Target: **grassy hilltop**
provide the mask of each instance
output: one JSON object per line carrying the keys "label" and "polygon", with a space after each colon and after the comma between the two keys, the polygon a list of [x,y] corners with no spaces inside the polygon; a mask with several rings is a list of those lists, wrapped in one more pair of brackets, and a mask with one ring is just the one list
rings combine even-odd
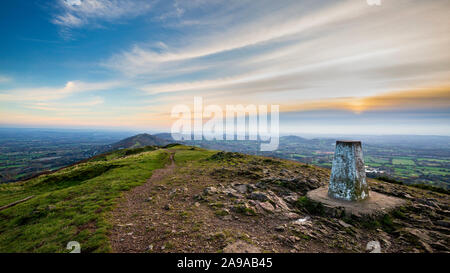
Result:
{"label": "grassy hilltop", "polygon": [[216,151],[181,145],[170,145],[163,147],[148,146],[120,150],[97,156],[79,164],[26,181],[0,185],[0,207],[30,196],[35,196],[26,201],[0,211],[0,252],[68,252],[66,246],[69,241],[80,242],[82,252],[223,252],[247,251],[270,252],[364,252],[368,241],[377,240],[381,242],[383,252],[436,252],[448,251],[449,217],[449,199],[447,194],[373,180],[368,181],[372,190],[408,200],[408,205],[376,219],[349,218],[344,216],[332,218],[325,214],[324,208],[306,198],[306,192],[327,184],[329,177],[329,170],[310,165],[287,160]]}

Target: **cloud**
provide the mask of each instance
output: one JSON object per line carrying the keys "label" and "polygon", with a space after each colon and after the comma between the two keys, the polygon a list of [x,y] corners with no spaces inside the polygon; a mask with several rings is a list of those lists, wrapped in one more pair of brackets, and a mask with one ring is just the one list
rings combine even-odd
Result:
{"label": "cloud", "polygon": [[185,11],[186,10],[180,7],[182,5],[178,2],[180,1],[174,1],[173,5],[172,3],[172,7],[169,11],[162,14],[157,18],[160,20],[166,20],[166,19],[175,17],[178,18],[182,16],[184,13]]}
{"label": "cloud", "polygon": [[104,99],[101,97],[95,97],[85,101],[57,102],[41,102],[27,103],[23,106],[26,108],[44,111],[49,111],[61,113],[64,113],[76,111],[78,112],[87,109],[100,105],[104,103]]}
{"label": "cloud", "polygon": [[116,88],[121,86],[125,83],[119,81],[101,82],[90,82],[72,81],[68,81],[64,87],[45,87],[29,88],[15,89],[4,91],[0,94],[0,101],[5,102],[22,102],[26,101],[45,102],[63,99],[73,94],[86,92],[106,90]]}
{"label": "cloud", "polygon": [[[285,13],[287,8],[282,9],[277,12],[273,12],[269,18],[255,18],[256,22],[245,23],[232,26],[224,32],[218,33],[214,30],[194,38],[181,39],[183,47],[176,45],[172,48],[165,51],[156,51],[143,48],[136,44],[131,50],[115,56],[105,65],[125,72],[140,73],[147,73],[150,71],[159,69],[159,65],[170,63],[186,61],[194,59],[202,58],[268,42],[325,25],[339,22],[346,19],[361,10],[361,6],[353,5],[348,0],[343,3],[337,4],[330,3],[323,9],[312,11],[309,15],[286,17]],[[272,10],[274,6],[273,2],[267,2],[267,9]],[[246,8],[245,12],[250,12],[253,8],[249,3]],[[298,10],[302,6],[297,4],[289,7]],[[222,18],[215,18],[218,20],[230,21]],[[226,13],[225,17],[234,16]],[[258,5],[264,5],[264,3],[257,2]]]}
{"label": "cloud", "polygon": [[152,8],[152,1],[136,0],[138,1],[125,0],[59,0],[58,5],[60,13],[55,16],[52,21],[53,23],[66,28],[76,28],[91,24],[98,24],[102,22],[111,22],[115,20],[121,20],[135,17],[143,14]]}
{"label": "cloud", "polygon": [[53,23],[64,26],[69,27],[78,27],[83,25],[84,23],[84,21],[78,17],[75,16],[69,13],[62,15],[57,15],[55,19],[54,18]]}
{"label": "cloud", "polygon": [[[162,41],[165,46],[155,49],[142,44],[135,44],[131,49],[112,56],[104,65],[133,78],[150,78],[154,82],[142,86],[142,90],[151,95],[172,93],[198,95],[214,94],[226,96],[252,96],[261,95],[282,103],[291,99],[315,99],[341,97],[366,96],[392,91],[440,85],[449,83],[450,70],[448,66],[450,60],[448,30],[444,22],[450,23],[446,10],[450,7],[446,1],[416,1],[412,4],[405,1],[388,2],[377,8],[368,6],[364,1],[346,1],[337,3],[333,1],[289,1],[278,4],[273,1],[262,2],[257,5],[250,2],[239,5],[231,2],[235,7],[224,12],[218,8],[204,15],[197,15],[196,19],[205,23],[208,27],[186,28],[179,37]],[[208,25],[205,21],[215,21],[228,23],[220,27],[215,24]],[[189,12],[187,8],[182,17],[189,21]],[[209,12],[208,6],[201,7]]]}

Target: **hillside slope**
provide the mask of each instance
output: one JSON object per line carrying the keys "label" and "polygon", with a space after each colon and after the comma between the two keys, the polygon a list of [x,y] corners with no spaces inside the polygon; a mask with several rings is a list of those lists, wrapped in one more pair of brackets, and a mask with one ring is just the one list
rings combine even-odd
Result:
{"label": "hillside slope", "polygon": [[379,218],[333,218],[326,215],[321,206],[305,198],[306,192],[326,184],[329,178],[328,170],[291,161],[224,152],[220,152],[180,145],[169,145],[165,148],[151,147],[122,150],[96,157],[87,162],[60,171],[50,175],[44,175],[28,181],[0,186],[0,206],[34,195],[31,199],[12,207],[0,211],[0,252],[66,252],[66,244],[70,241],[80,241],[82,252],[228,252],[244,251],[277,252],[365,252],[368,241],[380,241],[382,252],[449,252],[449,195],[410,187],[371,180],[370,185],[373,190],[408,200],[407,205]]}
{"label": "hillside slope", "polygon": [[139,134],[122,140],[118,142],[111,145],[111,149],[114,150],[132,148],[137,148],[147,146],[164,146],[173,142],[153,135],[147,134],[143,133],[145,134]]}
{"label": "hillside slope", "polygon": [[148,149],[144,152],[123,157],[122,153],[111,153],[106,157],[96,158],[90,161],[73,166],[48,175],[43,175],[27,181],[0,185],[0,207],[26,197],[33,196],[30,200],[0,211],[0,252],[66,252],[66,244],[70,241],[78,241],[82,246],[84,252],[106,252],[110,250],[107,234],[110,227],[104,215],[110,210],[121,193],[143,183],[151,176],[154,169],[162,168],[168,161],[170,155],[164,150]]}

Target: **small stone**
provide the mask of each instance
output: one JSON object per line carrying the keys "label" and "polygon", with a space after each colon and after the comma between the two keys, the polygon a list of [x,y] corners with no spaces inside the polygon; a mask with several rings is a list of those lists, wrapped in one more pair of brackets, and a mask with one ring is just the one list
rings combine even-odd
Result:
{"label": "small stone", "polygon": [[414,197],[409,194],[405,193],[403,195],[404,198],[409,199],[414,199]]}
{"label": "small stone", "polygon": [[237,192],[239,191],[237,191],[233,188],[231,187],[229,187],[227,188],[223,190],[222,189],[222,193],[229,197],[236,198],[242,198],[242,195]]}
{"label": "small stone", "polygon": [[349,224],[348,224],[341,220],[339,220],[338,223],[345,228],[349,228],[353,226]]}
{"label": "small stone", "polygon": [[200,203],[199,202],[195,202],[194,205],[195,207],[199,207],[200,205]]}
{"label": "small stone", "polygon": [[236,193],[237,192],[228,191],[226,192],[224,193],[226,193],[228,197],[237,198],[242,198],[242,197],[241,195]]}
{"label": "small stone", "polygon": [[275,231],[280,232],[284,232],[285,231],[285,227],[282,225],[275,227]]}
{"label": "small stone", "polygon": [[283,197],[284,201],[288,202],[289,203],[295,203],[298,199],[298,195],[294,193],[291,194]]}
{"label": "small stone", "polygon": [[299,218],[299,214],[292,212],[287,212],[283,214],[283,218],[285,218],[291,220],[297,219]]}
{"label": "small stone", "polygon": [[298,219],[292,222],[292,224],[299,225],[303,225],[308,223],[310,218],[307,215],[306,217]]}
{"label": "small stone", "polygon": [[263,202],[269,200],[269,197],[267,196],[268,195],[262,192],[256,191],[254,192],[252,192],[249,196],[250,199],[256,200],[263,201]]}
{"label": "small stone", "polygon": [[270,194],[271,198],[270,198],[273,202],[274,203],[276,208],[279,210],[285,211],[289,211],[289,208],[283,199],[279,197],[275,194],[273,192],[269,191],[268,193]]}
{"label": "small stone", "polygon": [[247,193],[248,189],[248,188],[247,184],[235,184],[234,183],[233,188],[236,190],[240,193],[243,194]]}
{"label": "small stone", "polygon": [[209,195],[217,193],[217,189],[214,187],[209,187],[205,188],[203,192],[205,195]]}
{"label": "small stone", "polygon": [[268,212],[273,212],[275,209],[271,203],[267,202],[262,202],[258,201],[257,204],[263,209]]}
{"label": "small stone", "polygon": [[149,251],[153,251],[154,246],[152,245],[154,244],[150,244],[147,249]]}

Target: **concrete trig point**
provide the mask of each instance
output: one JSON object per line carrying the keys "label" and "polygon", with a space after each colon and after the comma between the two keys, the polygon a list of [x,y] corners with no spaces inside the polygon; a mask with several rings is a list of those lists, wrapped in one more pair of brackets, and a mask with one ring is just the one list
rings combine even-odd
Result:
{"label": "concrete trig point", "polygon": [[382,214],[398,206],[404,204],[404,200],[374,192],[369,192],[369,187],[366,179],[364,162],[361,141],[337,141],[334,156],[329,186],[316,189],[307,193],[307,197],[313,201],[322,203],[325,211],[335,216],[342,215],[342,213],[359,216]]}
{"label": "concrete trig point", "polygon": [[367,199],[369,196],[369,188],[366,180],[365,167],[361,143],[360,141],[337,141],[335,151],[330,182],[328,190],[328,195],[333,198],[351,201],[361,201]]}

